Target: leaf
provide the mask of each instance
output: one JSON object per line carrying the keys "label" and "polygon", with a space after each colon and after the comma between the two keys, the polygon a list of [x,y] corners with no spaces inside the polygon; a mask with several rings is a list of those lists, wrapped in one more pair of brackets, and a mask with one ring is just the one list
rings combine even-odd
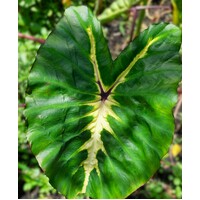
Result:
{"label": "leaf", "polygon": [[71,4],[72,3],[71,0],[62,0],[62,4],[66,7],[69,7]]}
{"label": "leaf", "polygon": [[117,0],[115,1],[99,15],[98,18],[101,22],[101,23],[105,23],[110,21],[117,17],[118,17],[124,12],[128,10],[129,10],[130,7],[135,5],[139,3],[141,1],[139,0]]}
{"label": "leaf", "polygon": [[180,26],[182,22],[182,0],[171,0],[171,5],[172,3],[173,10],[172,14],[173,22],[175,25],[179,25]]}
{"label": "leaf", "polygon": [[181,146],[179,144],[175,144],[173,145],[172,146],[171,152],[174,158],[175,157],[181,152]]}
{"label": "leaf", "polygon": [[39,51],[29,76],[26,102],[27,106],[25,113],[28,123],[28,139],[39,163],[49,178],[51,185],[68,198],[74,198],[83,194],[92,198],[125,198],[150,179],[159,167],[161,158],[166,154],[172,141],[174,129],[174,121],[172,110],[177,100],[177,94],[176,90],[181,77],[181,72],[179,52],[181,40],[181,32],[175,25],[163,23],[151,26],[137,37],[113,62],[110,54],[100,23],[88,8],[84,6],[67,8],[64,15]]}

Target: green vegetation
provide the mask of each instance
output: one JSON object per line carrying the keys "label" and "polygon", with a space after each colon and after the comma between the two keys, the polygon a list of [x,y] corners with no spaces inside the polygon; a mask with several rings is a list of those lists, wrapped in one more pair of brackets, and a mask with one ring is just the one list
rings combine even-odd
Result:
{"label": "green vegetation", "polygon": [[[37,53],[40,44],[29,40],[20,38],[19,41],[19,198],[64,198],[56,192],[48,182],[48,178],[43,173],[31,151],[26,139],[27,129],[23,114],[25,103],[25,91],[27,87],[27,81],[28,75]],[[37,38],[46,39],[48,35],[63,14],[63,10],[70,5],[80,5],[84,4],[89,6],[91,9],[95,9],[94,1],[67,1],[50,1],[48,2],[40,0],[27,1],[19,1],[19,31],[24,34],[33,36]],[[181,162],[181,154],[179,150],[177,155],[173,153],[174,151],[170,150],[170,151],[161,162],[161,167],[151,180],[135,192],[128,198],[181,198],[182,177],[181,176],[182,167]],[[125,12],[124,15],[117,19],[119,24],[123,24],[122,31],[124,31],[122,41],[127,41],[131,24],[128,17],[128,13]],[[181,146],[181,130],[180,126],[181,122],[181,115],[179,110],[176,120],[176,125],[178,128],[176,129],[173,144]],[[111,37],[109,34],[110,29],[108,28],[117,20],[113,20],[107,26],[105,23],[105,33],[107,34],[107,38]],[[112,1],[104,1],[100,9],[101,13],[104,9],[110,5]],[[145,14],[141,29],[144,29],[146,23],[149,25],[148,18]],[[172,14],[168,13],[166,16],[167,21],[172,21]],[[111,45],[111,52],[116,50],[115,45]]]}

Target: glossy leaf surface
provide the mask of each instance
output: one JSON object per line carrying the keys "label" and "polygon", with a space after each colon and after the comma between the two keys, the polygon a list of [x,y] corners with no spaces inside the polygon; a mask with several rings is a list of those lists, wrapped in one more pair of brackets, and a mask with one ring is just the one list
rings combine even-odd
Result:
{"label": "glossy leaf surface", "polygon": [[181,38],[180,30],[175,25],[163,23],[151,26],[141,34],[113,61],[110,54],[100,23],[85,6],[68,8],[54,30],[47,39],[45,44],[39,49],[38,54],[29,76],[26,102],[27,106],[25,113],[28,123],[28,138],[33,152],[54,187],[68,198],[75,198],[81,194],[94,198],[124,198],[148,181],[160,166],[160,160],[167,152],[173,136],[174,122],[172,111],[177,99],[176,89],[181,78],[181,71],[179,53]]}

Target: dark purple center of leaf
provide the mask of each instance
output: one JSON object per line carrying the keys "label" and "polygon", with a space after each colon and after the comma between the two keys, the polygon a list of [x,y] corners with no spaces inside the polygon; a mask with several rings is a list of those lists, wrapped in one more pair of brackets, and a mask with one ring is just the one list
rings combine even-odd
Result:
{"label": "dark purple center of leaf", "polygon": [[101,101],[105,101],[107,99],[111,92],[112,88],[111,88],[106,92],[104,91],[100,82],[99,80],[97,83],[99,86],[101,92],[100,95],[101,97]]}

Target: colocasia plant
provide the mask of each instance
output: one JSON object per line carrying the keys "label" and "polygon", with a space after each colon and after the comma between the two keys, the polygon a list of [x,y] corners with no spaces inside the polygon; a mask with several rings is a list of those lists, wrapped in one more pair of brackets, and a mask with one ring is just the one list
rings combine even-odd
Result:
{"label": "colocasia plant", "polygon": [[68,198],[76,198],[81,195],[93,198],[124,198],[148,181],[159,168],[161,159],[167,152],[172,141],[174,129],[174,121],[172,110],[177,100],[177,88],[181,78],[181,68],[179,51],[181,42],[181,31],[175,25],[163,23],[152,25],[131,42],[113,62],[100,23],[88,8],[84,6],[66,8],[64,15],[46,41],[39,50],[28,79],[28,84],[25,115],[28,123],[28,138],[33,152],[53,187]]}

